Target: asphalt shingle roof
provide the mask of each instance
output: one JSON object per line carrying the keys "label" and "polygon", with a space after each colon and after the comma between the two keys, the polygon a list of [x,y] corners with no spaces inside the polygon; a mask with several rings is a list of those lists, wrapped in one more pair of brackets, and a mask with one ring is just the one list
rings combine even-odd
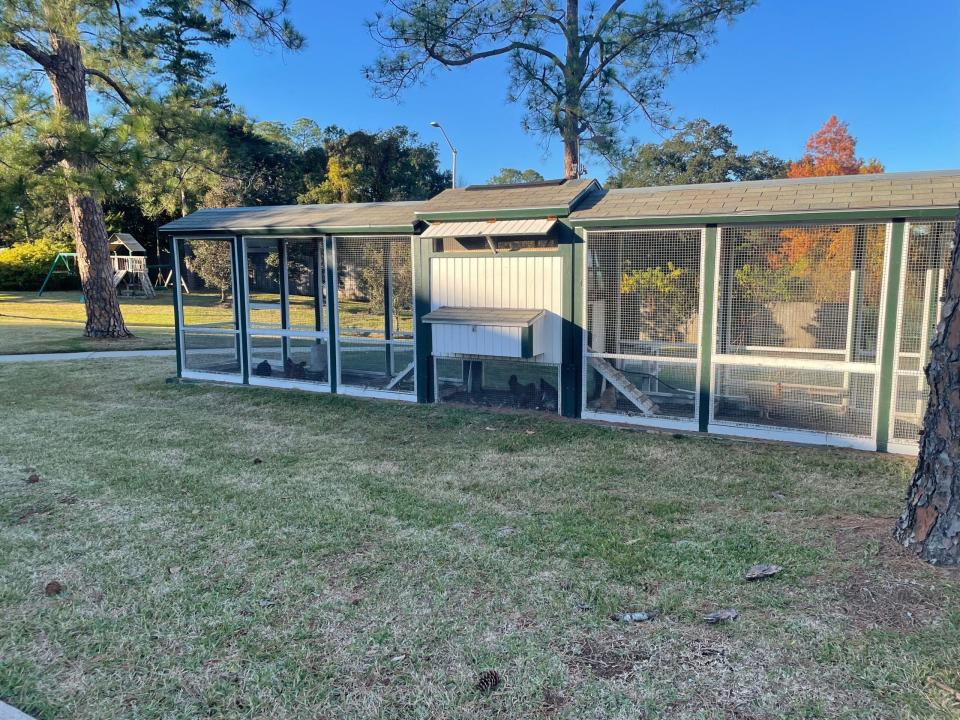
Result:
{"label": "asphalt shingle roof", "polygon": [[379,227],[409,226],[411,230],[415,222],[415,211],[424,205],[422,201],[408,202],[389,202],[310,205],[271,206],[236,208],[215,208],[199,210],[185,217],[172,221],[159,229],[166,232],[183,232],[207,230],[236,232],[247,230],[312,229],[319,228],[334,230],[339,227],[346,228],[369,228],[374,231]]}
{"label": "asphalt shingle roof", "polygon": [[960,170],[880,174],[834,177],[772,180],[607,190],[594,192],[580,202],[570,216],[571,221],[604,219],[727,215],[747,216],[752,215],[824,211],[910,209],[956,207],[960,198]]}
{"label": "asphalt shingle roof", "polygon": [[598,187],[595,181],[590,179],[573,179],[554,184],[537,184],[523,185],[470,187],[445,190],[428,201],[416,211],[418,215],[429,215],[435,213],[450,213],[487,211],[494,214],[498,211],[528,209],[570,209],[578,197],[592,187]]}

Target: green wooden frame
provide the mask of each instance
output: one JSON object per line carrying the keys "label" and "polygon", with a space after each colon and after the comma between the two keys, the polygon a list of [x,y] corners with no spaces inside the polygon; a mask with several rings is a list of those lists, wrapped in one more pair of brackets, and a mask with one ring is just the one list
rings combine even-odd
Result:
{"label": "green wooden frame", "polygon": [[697,412],[699,432],[708,432],[711,412],[711,393],[713,369],[713,355],[717,296],[716,283],[719,241],[719,230],[716,224],[706,226],[702,236],[703,247],[701,255],[701,284],[702,310],[700,318],[699,379]]}
{"label": "green wooden frame", "polygon": [[901,272],[905,239],[904,234],[906,222],[904,218],[893,219],[887,254],[887,269],[884,285],[886,294],[883,310],[883,321],[879,362],[879,372],[876,391],[877,405],[876,442],[878,451],[885,452],[889,446],[891,431],[891,417],[893,378],[896,354],[897,322],[899,313]]}

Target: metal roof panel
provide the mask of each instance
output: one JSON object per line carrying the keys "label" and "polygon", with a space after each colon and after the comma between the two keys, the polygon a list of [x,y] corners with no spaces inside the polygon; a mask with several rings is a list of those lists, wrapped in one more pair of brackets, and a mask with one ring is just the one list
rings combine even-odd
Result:
{"label": "metal roof panel", "polygon": [[528,219],[514,220],[433,222],[420,236],[427,238],[461,237],[516,236],[547,235],[557,223],[556,219],[547,218],[543,219]]}

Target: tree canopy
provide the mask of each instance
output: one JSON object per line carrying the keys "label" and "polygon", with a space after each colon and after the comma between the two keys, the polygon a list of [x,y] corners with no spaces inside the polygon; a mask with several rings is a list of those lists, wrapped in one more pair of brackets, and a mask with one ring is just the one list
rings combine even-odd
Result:
{"label": "tree canopy", "polygon": [[877,159],[865,160],[856,156],[856,139],[850,134],[848,124],[839,120],[833,114],[818,131],[811,135],[806,144],[804,155],[797,161],[790,164],[787,175],[791,178],[836,176],[843,175],[880,173],[884,172],[884,167]]}
{"label": "tree canopy", "polygon": [[507,167],[502,169],[495,175],[488,180],[488,184],[519,184],[535,182],[539,182],[545,180],[544,176],[539,172],[533,169],[519,170],[519,169]]}
{"label": "tree canopy", "polygon": [[757,151],[747,154],[740,153],[732,138],[732,131],[724,124],[712,124],[703,118],[687,122],[672,136],[660,143],[649,143],[636,145],[626,152],[620,163],[620,170],[608,179],[608,186],[619,188],[767,179],[783,177],[789,164],[765,151]]}
{"label": "tree canopy", "polygon": [[365,71],[379,96],[393,97],[428,78],[436,69],[460,67],[498,56],[508,61],[508,101],[525,103],[524,129],[545,138],[560,137],[564,145],[564,176],[573,177],[579,174],[581,144],[595,152],[608,155],[626,126],[639,114],[656,123],[665,123],[667,106],[662,93],[672,72],[700,61],[707,46],[714,41],[718,24],[735,18],[753,4],[753,0],[647,0],[628,4],[625,0],[592,1],[564,0],[393,0],[368,23],[372,34],[382,45],[381,55]]}

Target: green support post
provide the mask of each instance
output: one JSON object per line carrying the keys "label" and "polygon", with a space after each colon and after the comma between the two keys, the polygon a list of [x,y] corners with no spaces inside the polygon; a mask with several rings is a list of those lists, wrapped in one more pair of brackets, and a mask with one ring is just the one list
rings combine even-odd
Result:
{"label": "green support post", "polygon": [[337,393],[338,368],[337,335],[338,331],[337,322],[337,298],[338,284],[334,241],[332,235],[324,237],[327,296],[329,365],[329,374],[330,392]]}
{"label": "green support post", "polygon": [[712,359],[716,310],[716,273],[718,246],[718,225],[709,225],[705,227],[704,238],[703,261],[701,269],[701,286],[703,311],[700,320],[700,345],[698,403],[698,428],[700,432],[707,432],[709,428],[711,396],[710,390],[713,370]]}
{"label": "green support post", "polygon": [[173,292],[173,300],[175,340],[177,371],[177,377],[182,377],[183,367],[182,368],[181,309],[182,302],[181,293],[181,279],[179,266],[180,250],[179,242],[176,238],[170,237],[170,269],[173,274],[175,284]]}
{"label": "green support post", "polygon": [[905,219],[893,219],[888,253],[887,274],[885,280],[886,295],[883,302],[883,325],[881,333],[882,343],[880,351],[880,363],[877,396],[877,414],[876,437],[877,451],[887,452],[890,436],[890,421],[893,386],[893,378],[896,350],[896,335],[900,288],[900,280],[904,242]]}
{"label": "green support post", "polygon": [[243,384],[249,384],[249,346],[247,340],[247,300],[244,285],[246,266],[243,247],[242,236],[236,235],[232,242],[235,262],[234,283],[234,305],[238,331],[237,340],[238,357],[241,367],[241,376]]}
{"label": "green support post", "polygon": [[388,382],[393,376],[393,347],[392,343],[393,337],[393,297],[392,274],[392,240],[386,239],[382,242],[383,252],[383,263],[384,271],[383,284],[384,335],[385,343],[385,369]]}
{"label": "green support post", "polygon": [[[280,313],[280,325],[282,330],[289,330],[289,323],[288,300],[289,296],[288,283],[287,240],[281,238],[278,242],[279,267]],[[285,335],[281,340],[282,358],[285,371],[289,357],[289,340]]]}
{"label": "green support post", "polygon": [[564,264],[563,276],[564,280],[563,295],[565,299],[562,336],[563,362],[561,369],[561,414],[567,417],[575,418],[580,417],[582,400],[583,364],[583,337],[585,321],[583,317],[583,299],[584,285],[583,268],[585,245],[581,230],[575,231],[563,225],[565,235],[561,240],[559,248]]}
{"label": "green support post", "polygon": [[412,236],[412,257],[415,286],[414,291],[415,357],[416,389],[418,402],[426,403],[434,401],[431,364],[432,342],[431,327],[421,319],[430,311],[429,281],[430,261],[432,254],[432,240]]}

